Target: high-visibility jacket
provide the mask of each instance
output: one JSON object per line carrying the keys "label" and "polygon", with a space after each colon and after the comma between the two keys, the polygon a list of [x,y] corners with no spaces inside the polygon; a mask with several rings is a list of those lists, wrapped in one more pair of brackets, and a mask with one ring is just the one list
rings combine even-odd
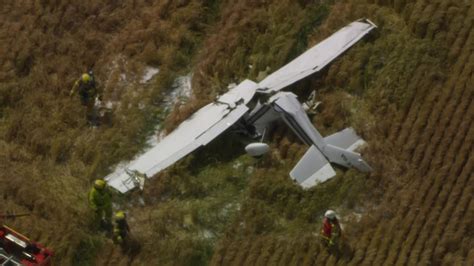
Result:
{"label": "high-visibility jacket", "polygon": [[97,190],[94,186],[89,192],[88,198],[90,207],[95,210],[107,208],[111,207],[111,195],[108,189],[106,188],[105,188],[101,190]]}
{"label": "high-visibility jacket", "polygon": [[336,218],[332,219],[332,220],[325,217],[323,220],[323,222],[321,230],[321,237],[329,241],[333,241],[341,235],[341,228],[339,222]]}
{"label": "high-visibility jacket", "polygon": [[85,83],[82,79],[78,79],[74,84],[74,85],[71,90],[70,95],[72,96],[77,91],[81,97],[87,100],[94,98],[99,92],[97,89],[97,85],[94,77],[92,76],[91,75],[91,80]]}
{"label": "high-visibility jacket", "polygon": [[124,218],[123,220],[116,220],[114,224],[113,232],[114,236],[113,238],[115,243],[120,244],[124,243],[128,235],[130,230],[127,222]]}

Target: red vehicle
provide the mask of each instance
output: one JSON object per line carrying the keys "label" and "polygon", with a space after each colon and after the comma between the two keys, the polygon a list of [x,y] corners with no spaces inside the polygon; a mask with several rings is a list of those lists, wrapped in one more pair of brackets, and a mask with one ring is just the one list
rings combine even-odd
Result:
{"label": "red vehicle", "polygon": [[29,240],[28,238],[23,235],[4,225],[0,227],[0,265],[17,266],[23,265],[30,266],[37,265],[46,266],[51,265],[51,258],[53,254],[52,251],[46,248],[40,244]]}

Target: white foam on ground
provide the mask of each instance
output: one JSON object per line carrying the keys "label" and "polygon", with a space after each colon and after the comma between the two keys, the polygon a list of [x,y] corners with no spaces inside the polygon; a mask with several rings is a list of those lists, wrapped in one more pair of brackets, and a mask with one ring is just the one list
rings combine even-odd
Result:
{"label": "white foam on ground", "polygon": [[[191,81],[192,79],[192,73],[187,75],[178,77],[174,82],[170,91],[166,92],[164,97],[162,107],[165,113],[167,113],[171,111],[175,105],[179,104],[183,104],[190,98],[192,91]],[[151,148],[155,146],[165,137],[165,133],[161,131],[161,125],[158,124],[155,128],[154,134],[147,139],[147,145]]]}
{"label": "white foam on ground", "polygon": [[170,91],[165,96],[163,101],[163,105],[165,110],[165,112],[169,112],[176,104],[182,104],[186,102],[190,98],[192,91],[192,87],[191,83],[192,77],[192,73],[187,75],[178,77],[174,82]]}
{"label": "white foam on ground", "polygon": [[141,84],[147,83],[149,81],[157,74],[160,72],[159,68],[150,67],[146,67],[143,75],[140,81]]}
{"label": "white foam on ground", "polygon": [[110,101],[106,101],[105,103],[105,107],[109,109],[112,109],[114,105],[114,102],[113,102],[109,100]]}

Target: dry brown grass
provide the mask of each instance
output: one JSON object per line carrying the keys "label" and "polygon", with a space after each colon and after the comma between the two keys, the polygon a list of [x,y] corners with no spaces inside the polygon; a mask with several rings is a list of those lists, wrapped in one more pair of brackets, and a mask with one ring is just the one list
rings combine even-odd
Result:
{"label": "dry brown grass", "polygon": [[[54,249],[58,265],[93,263],[114,265],[141,264],[256,264],[296,264],[311,265],[332,264],[455,264],[472,260],[472,179],[472,67],[472,28],[473,6],[465,1],[392,1],[372,0],[330,1],[332,7],[309,1],[201,1],[195,0],[173,1],[0,1],[0,178],[3,200],[0,210],[31,211],[34,216],[7,222],[14,227]],[[363,152],[376,171],[368,176],[353,171],[341,172],[332,182],[304,192],[290,181],[286,174],[306,149],[286,127],[277,127],[271,138],[272,153],[257,164],[247,183],[243,173],[237,171],[240,181],[231,178],[236,172],[228,155],[211,156],[225,140],[189,158],[155,179],[143,194],[137,193],[118,201],[134,203],[143,196],[146,205],[131,211],[133,229],[144,246],[135,258],[124,256],[102,237],[94,235],[88,228],[88,210],[85,196],[91,181],[108,173],[108,167],[140,150],[149,124],[154,120],[162,90],[170,85],[177,73],[194,63],[194,97],[188,104],[177,107],[164,124],[168,131],[224,90],[228,83],[256,77],[265,67],[275,70],[308,46],[316,43],[347,23],[361,17],[369,17],[379,26],[378,30],[309,82],[295,89],[303,97],[316,88],[324,105],[313,121],[325,135],[348,126],[354,126],[370,144]],[[105,90],[105,97],[122,103],[115,111],[112,123],[95,131],[84,126],[83,112],[77,100],[68,98],[67,93],[74,79],[92,64]],[[353,250],[352,256],[337,258],[321,249],[309,232],[317,232],[320,215],[327,208],[356,209],[364,203],[367,212],[360,223],[351,222],[345,233]],[[160,66],[160,76],[144,87],[137,82],[145,65]],[[196,240],[199,230],[215,224],[214,231],[222,233],[214,250],[212,241]],[[212,212],[230,202],[241,204],[236,215],[222,218]],[[137,107],[143,99],[147,107],[143,110]],[[224,199],[213,202],[205,197]],[[120,76],[126,72],[126,83]]]}
{"label": "dry brown grass", "polygon": [[[7,222],[19,230],[52,248],[56,254],[55,263],[61,265],[91,263],[103,242],[103,238],[94,236],[88,227],[88,211],[86,196],[91,180],[107,173],[108,167],[124,158],[129,158],[142,148],[144,135],[156,109],[149,104],[145,110],[138,109],[138,102],[153,103],[173,79],[177,71],[187,66],[209,18],[205,13],[208,8],[203,1],[138,1],[127,1],[120,3],[106,0],[80,2],[72,1],[0,1],[0,113],[2,121],[0,129],[2,148],[0,152],[0,178],[3,201],[1,211],[12,210],[19,211],[28,210],[33,213],[32,217]],[[93,130],[85,125],[83,109],[76,98],[71,99],[67,95],[75,78],[92,65],[100,84],[104,87],[106,100],[120,101],[123,105],[115,110],[112,124]],[[145,65],[161,66],[163,74],[145,90],[137,83]],[[127,85],[121,78],[121,73],[127,73]],[[141,97],[133,96],[139,92]]]}

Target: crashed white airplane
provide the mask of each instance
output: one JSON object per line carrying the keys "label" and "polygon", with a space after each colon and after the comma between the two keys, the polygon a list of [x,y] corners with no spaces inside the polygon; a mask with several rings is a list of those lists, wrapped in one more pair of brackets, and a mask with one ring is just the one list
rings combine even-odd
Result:
{"label": "crashed white airplane", "polygon": [[[152,177],[199,147],[206,145],[229,128],[251,130],[250,135],[262,136],[269,125],[276,120],[281,118],[296,134],[305,143],[310,146],[307,151],[290,173],[290,177],[304,188],[309,188],[332,177],[336,174],[330,163],[334,163],[346,167],[354,167],[363,172],[371,172],[371,167],[354,150],[364,142],[350,127],[329,136],[323,138],[310,121],[302,105],[295,94],[281,90],[310,75],[319,71],[344,52],[376,27],[371,21],[365,19],[351,23],[320,43],[310,49],[280,69],[268,76],[258,84],[247,79],[234,88],[219,97],[213,102],[200,109],[162,140],[157,145],[134,161],[127,170],[118,175],[109,175],[105,179],[110,186],[123,193],[137,187],[143,188],[145,177]],[[247,152],[254,156],[259,156],[268,151],[268,145],[261,143],[253,143],[246,147]],[[251,110],[249,106],[255,106]]]}

